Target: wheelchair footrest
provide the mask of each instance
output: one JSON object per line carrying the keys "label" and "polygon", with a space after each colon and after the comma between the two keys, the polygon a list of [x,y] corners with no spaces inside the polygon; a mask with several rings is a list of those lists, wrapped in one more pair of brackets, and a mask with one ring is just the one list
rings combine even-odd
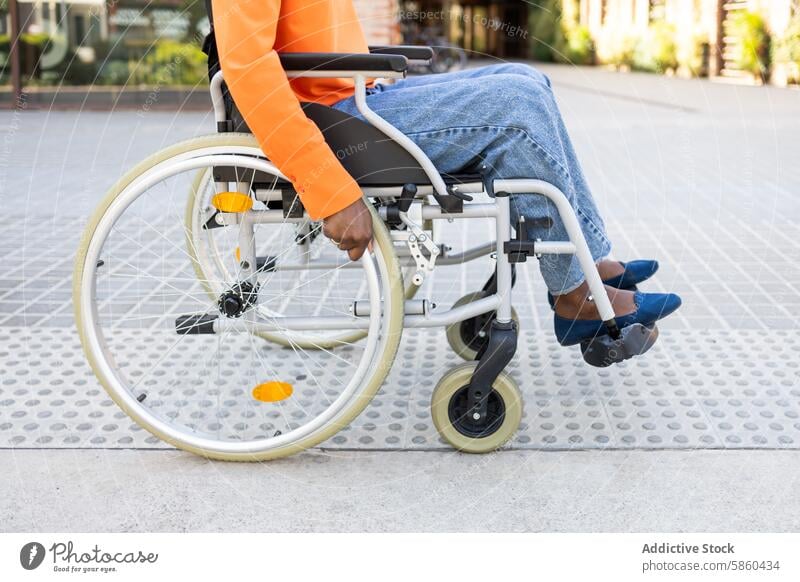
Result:
{"label": "wheelchair footrest", "polygon": [[584,360],[589,364],[596,367],[606,367],[645,353],[655,344],[659,334],[658,329],[655,325],[650,327],[638,323],[622,328],[619,338],[615,339],[609,336],[601,336],[588,340],[583,341],[580,345]]}

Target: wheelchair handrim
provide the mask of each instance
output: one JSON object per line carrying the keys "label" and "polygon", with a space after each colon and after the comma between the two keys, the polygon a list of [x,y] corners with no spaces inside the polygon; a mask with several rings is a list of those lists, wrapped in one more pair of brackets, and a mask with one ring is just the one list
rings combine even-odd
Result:
{"label": "wheelchair handrim", "polygon": [[[76,266],[81,277],[76,277],[76,315],[86,351],[101,381],[115,399],[132,417],[166,440],[196,451],[236,455],[267,452],[290,446],[309,446],[321,430],[334,424],[337,419],[344,416],[357,396],[356,389],[363,384],[380,384],[385,373],[372,371],[371,382],[364,380],[376,352],[383,356],[387,351],[393,352],[399,339],[399,334],[384,331],[362,356],[358,369],[345,390],[324,413],[308,424],[273,439],[248,443],[210,441],[177,430],[137,403],[105,358],[96,358],[95,354],[103,353],[104,347],[96,324],[94,275],[100,251],[113,225],[133,201],[147,189],[149,183],[162,175],[173,175],[188,169],[201,167],[208,161],[202,149],[196,149],[193,156],[185,156],[176,163],[174,158],[157,164],[135,177],[117,193],[86,232],[87,243],[83,261]],[[386,239],[376,246],[375,258],[379,266],[378,272],[372,259],[366,259],[363,264],[370,286],[370,302],[374,313],[380,314],[380,287],[382,282],[388,296],[397,294],[387,273],[398,266],[393,256],[388,261],[384,254]],[[267,168],[267,162],[253,158],[244,159],[236,155],[226,157],[227,164],[236,157],[235,165],[260,170]],[[376,337],[380,328],[381,315],[370,317],[369,335]],[[354,407],[360,410],[367,402],[360,402]],[[396,320],[390,327],[398,328]],[[215,156],[215,163],[222,164]]]}

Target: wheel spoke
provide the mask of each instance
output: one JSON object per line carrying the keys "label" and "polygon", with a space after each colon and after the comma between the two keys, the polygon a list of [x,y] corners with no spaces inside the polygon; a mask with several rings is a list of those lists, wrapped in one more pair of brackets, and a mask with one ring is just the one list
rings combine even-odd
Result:
{"label": "wheel spoke", "polygon": [[[247,272],[236,256],[244,221],[234,227],[202,228],[213,187],[211,167],[195,165],[164,172],[166,162],[159,162],[159,179],[147,181],[150,171],[124,179],[112,195],[125,203],[111,204],[92,227],[93,236],[103,238],[83,249],[85,268],[93,270],[94,286],[79,293],[90,293],[92,307],[78,316],[85,349],[101,364],[103,384],[118,401],[135,402],[136,418],[154,433],[169,436],[171,442],[220,457],[253,454],[266,456],[292,450],[292,444],[318,442],[333,430],[332,420],[367,403],[359,394],[385,377],[386,366],[375,366],[385,353],[394,353],[399,335],[380,332],[391,320],[378,309],[367,318],[372,334],[357,330],[297,331],[281,325],[282,318],[351,317],[353,301],[390,304],[388,275],[396,259],[387,233],[375,249],[381,260],[352,264],[337,252],[310,219],[297,224],[284,220],[254,225],[256,255],[270,257],[262,267]],[[252,191],[255,172],[216,153],[214,166],[230,168],[241,192]],[[274,332],[252,335],[246,322],[254,313],[274,324]],[[253,389],[272,382],[288,383],[293,389],[274,398]],[[273,264],[301,265],[320,260],[314,269],[270,269]],[[196,319],[176,333],[176,321],[189,314]],[[209,144],[243,137],[215,136],[206,140]],[[246,291],[244,277],[258,291]],[[275,174],[269,181],[274,188],[279,178]]]}

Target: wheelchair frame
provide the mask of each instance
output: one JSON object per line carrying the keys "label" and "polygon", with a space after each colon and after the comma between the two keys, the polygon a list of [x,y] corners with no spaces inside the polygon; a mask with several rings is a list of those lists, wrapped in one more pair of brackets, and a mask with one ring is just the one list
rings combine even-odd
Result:
{"label": "wheelchair frame", "polygon": [[[168,424],[156,423],[135,411],[144,394],[121,393],[111,361],[97,356],[104,351],[94,325],[95,270],[101,266],[100,248],[114,225],[105,215],[115,216],[151,187],[172,176],[197,169],[215,169],[209,176],[217,193],[236,191],[266,204],[266,208],[219,212],[212,216],[218,226],[238,226],[239,268],[233,287],[251,286],[244,307],[232,316],[219,307],[223,315],[180,316],[176,322],[177,334],[245,333],[259,335],[280,332],[355,330],[376,338],[386,346],[386,336],[392,336],[392,358],[403,327],[422,328],[449,326],[495,311],[487,339],[476,355],[477,362],[452,369],[440,382],[446,403],[432,407],[434,422],[444,438],[464,451],[485,452],[501,446],[513,433],[521,418],[521,402],[516,385],[503,371],[516,352],[518,332],[512,309],[513,265],[544,254],[576,254],[598,310],[614,343],[610,348],[624,347],[625,334],[618,329],[610,301],[568,198],[556,186],[537,179],[485,180],[449,187],[432,162],[414,142],[368,107],[366,96],[368,78],[403,79],[409,60],[386,49],[384,55],[281,55],[288,77],[337,77],[354,79],[356,106],[365,120],[415,159],[429,182],[362,187],[365,197],[379,199],[378,218],[389,225],[404,223],[405,230],[380,229],[381,253],[365,253],[359,263],[348,263],[347,268],[363,267],[369,293],[369,302],[353,302],[351,315],[327,315],[262,317],[257,310],[259,262],[256,252],[255,225],[309,222],[293,188],[275,184],[267,188],[224,176],[227,165],[289,181],[269,160],[254,155],[254,145],[216,145],[175,154],[123,184],[115,186],[88,226],[76,262],[74,285],[76,319],[87,356],[104,386],[123,409],[162,438],[194,452],[210,454],[202,439],[180,434]],[[402,300],[401,285],[386,269],[386,251],[416,268],[413,284],[418,287],[437,264],[463,264],[494,251],[496,258],[495,273],[479,299],[441,311],[423,301]],[[321,442],[341,413],[362,410],[367,401],[349,402],[368,370],[377,370],[371,358],[378,345],[370,343],[346,390],[321,415],[289,434],[276,434],[257,456],[249,456],[255,444],[229,442],[215,444],[213,456],[238,460],[273,458]],[[524,217],[516,226],[516,235],[512,236],[510,198],[514,194],[541,195],[553,202],[566,228],[569,241],[529,241]],[[494,224],[495,242],[481,245],[447,256],[419,223],[490,218]],[[224,100],[222,71],[211,78],[210,89],[218,131],[231,131]],[[296,264],[275,261],[270,270],[333,269],[331,263],[315,262],[306,251]],[[371,395],[385,377],[388,367],[370,378]],[[393,314],[392,331],[382,336],[378,333],[388,313]],[[469,426],[451,425],[456,399],[459,419],[465,417]],[[495,397],[519,407],[498,412]],[[475,202],[466,192],[488,194],[490,202]],[[594,365],[607,365],[636,354],[623,354]],[[358,64],[358,68],[337,67],[337,63]],[[409,55],[427,54],[416,46]]]}
{"label": "wheelchair frame", "polygon": [[[461,212],[447,212],[435,205],[426,204],[421,209],[422,220],[494,219],[497,244],[480,245],[464,251],[442,264],[461,264],[496,251],[497,292],[470,304],[438,313],[406,314],[404,326],[414,328],[446,326],[494,310],[498,311],[496,321],[503,324],[511,323],[512,262],[509,256],[514,253],[539,256],[546,254],[576,254],[601,317],[610,327],[614,328],[614,312],[574,211],[565,195],[552,184],[536,179],[494,180],[494,201],[487,203],[465,202]],[[325,71],[287,71],[288,78],[307,77],[334,77],[354,79],[356,106],[364,118],[405,149],[416,159],[430,180],[432,190],[442,196],[452,195],[430,159],[413,141],[369,108],[366,99],[366,79],[379,77],[394,79],[405,77],[405,72],[384,71]],[[509,196],[515,194],[539,194],[554,202],[571,241],[556,242],[517,240],[517,246],[512,246],[510,206]],[[282,210],[251,210],[233,218],[240,221],[242,258],[250,267],[243,270],[245,277],[252,277],[255,271],[254,224],[277,222],[306,222],[308,217],[286,217]],[[367,323],[344,317],[317,317],[313,322],[303,317],[294,321],[283,319],[281,329],[309,330],[314,329],[364,329]],[[221,70],[212,77],[210,89],[216,122],[223,123],[227,120],[222,90],[223,76]],[[258,171],[259,162],[237,157],[235,164]],[[367,197],[392,195],[384,188],[369,188],[364,192]],[[278,326],[265,322],[252,324],[253,331],[274,331]],[[401,212],[401,219],[410,222],[407,212]],[[314,269],[310,262],[297,268]],[[271,198],[256,196],[264,203]],[[415,200],[412,204],[422,204],[422,200]]]}
{"label": "wheelchair frame", "polygon": [[[466,250],[450,264],[459,264],[487,254],[494,248],[496,257],[495,292],[467,304],[430,314],[426,304],[405,305],[404,327],[421,328],[448,326],[493,311],[497,313],[490,330],[488,342],[478,355],[478,364],[468,387],[468,407],[475,421],[485,418],[488,395],[497,376],[509,363],[516,351],[518,331],[512,319],[512,262],[524,262],[529,254],[538,257],[544,254],[575,254],[578,259],[599,312],[614,340],[620,337],[613,309],[573,209],[565,195],[552,184],[537,179],[511,179],[481,185],[494,197],[490,203],[465,202],[459,211],[447,211],[435,204],[424,204],[420,210],[422,221],[480,219],[492,219],[495,225],[496,243]],[[307,70],[287,70],[288,78],[311,77],[337,77],[354,79],[356,108],[366,120],[412,155],[428,177],[433,194],[443,198],[453,195],[433,163],[417,144],[369,107],[366,97],[367,79],[374,78],[398,79],[405,77],[407,71],[367,70]],[[564,224],[570,240],[557,242],[529,241],[523,218],[517,229],[517,239],[511,238],[510,196],[514,194],[539,194],[553,202]],[[287,330],[317,330],[366,329],[368,322],[355,317],[285,318],[272,322],[251,320],[248,324],[253,333]],[[241,230],[240,246],[243,250],[242,264],[250,267],[242,271],[246,279],[254,278],[256,261],[254,238],[254,224],[288,221],[303,222],[305,217],[289,218],[280,210],[251,211],[237,216]],[[210,88],[217,126],[227,121],[222,89],[223,75],[221,70],[212,77]],[[399,217],[414,233],[409,244],[413,256],[419,253],[415,238],[425,237],[419,225],[413,223],[408,216],[410,206],[406,203],[398,212]],[[429,244],[432,262],[437,260],[438,250]],[[215,329],[225,329],[225,320],[217,319]],[[366,193],[386,197],[385,189]],[[424,274],[419,272],[413,284],[421,284]],[[382,208],[382,219],[387,220],[386,208]],[[301,268],[315,268],[309,261]],[[379,305],[370,305],[369,310],[380,309]],[[414,199],[411,204],[422,204],[422,200]],[[373,276],[370,282],[377,284]]]}

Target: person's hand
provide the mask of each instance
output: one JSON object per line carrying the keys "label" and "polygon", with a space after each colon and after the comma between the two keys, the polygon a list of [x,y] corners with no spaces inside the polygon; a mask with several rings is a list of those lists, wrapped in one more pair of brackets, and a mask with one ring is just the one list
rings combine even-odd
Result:
{"label": "person's hand", "polygon": [[373,236],[371,213],[362,199],[358,199],[356,202],[323,220],[323,233],[337,245],[340,250],[347,251],[350,260],[357,261],[371,244]]}

